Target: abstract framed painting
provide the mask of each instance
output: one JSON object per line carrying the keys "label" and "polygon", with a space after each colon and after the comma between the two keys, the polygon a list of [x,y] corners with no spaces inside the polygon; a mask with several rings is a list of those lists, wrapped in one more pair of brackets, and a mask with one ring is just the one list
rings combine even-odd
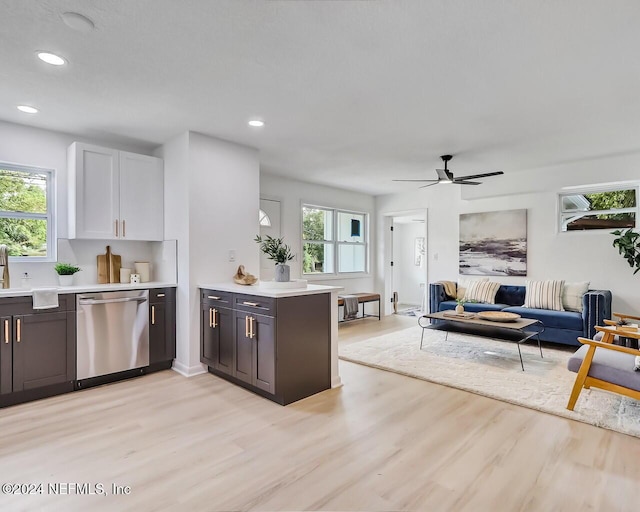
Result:
{"label": "abstract framed painting", "polygon": [[460,214],[459,274],[467,275],[527,276],[527,210],[523,209],[502,211]]}

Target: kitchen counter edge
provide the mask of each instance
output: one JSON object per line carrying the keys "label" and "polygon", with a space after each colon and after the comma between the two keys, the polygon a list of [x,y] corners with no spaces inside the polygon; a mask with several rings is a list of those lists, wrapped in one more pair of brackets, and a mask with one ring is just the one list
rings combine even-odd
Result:
{"label": "kitchen counter edge", "polygon": [[201,289],[215,290],[243,294],[275,298],[286,297],[290,297],[335,292],[343,290],[343,287],[335,286],[317,285],[309,284],[306,288],[286,289],[272,289],[262,288],[257,285],[244,286],[232,283],[218,283],[214,284],[200,284],[197,286]]}
{"label": "kitchen counter edge", "polygon": [[46,288],[56,288],[59,294],[98,292],[104,292],[148,289],[177,287],[177,283],[165,282],[146,282],[137,284],[95,284],[68,286],[45,286],[28,289],[13,288],[5,289],[0,289],[0,298],[27,296],[32,296],[33,289]]}

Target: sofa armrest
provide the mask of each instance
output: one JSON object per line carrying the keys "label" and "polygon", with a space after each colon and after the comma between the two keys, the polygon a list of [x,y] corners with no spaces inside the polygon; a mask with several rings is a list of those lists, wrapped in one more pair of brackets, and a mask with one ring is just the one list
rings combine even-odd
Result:
{"label": "sofa armrest", "polygon": [[433,283],[429,285],[429,312],[434,313],[438,312],[440,303],[446,300],[446,296],[443,285],[439,283]]}
{"label": "sofa armrest", "polygon": [[582,313],[583,319],[583,329],[584,337],[592,339],[596,333],[595,328],[596,325],[604,326],[604,319],[611,319],[611,309],[612,295],[609,290],[589,290],[583,297],[583,309]]}

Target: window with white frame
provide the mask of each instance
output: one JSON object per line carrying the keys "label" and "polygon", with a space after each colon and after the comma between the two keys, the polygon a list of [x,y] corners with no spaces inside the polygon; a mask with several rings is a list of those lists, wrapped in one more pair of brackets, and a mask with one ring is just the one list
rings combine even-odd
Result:
{"label": "window with white frame", "polygon": [[351,273],[365,273],[367,269],[368,254],[367,233],[367,213],[353,212],[303,204],[302,211],[303,274],[308,275],[344,274]]}
{"label": "window with white frame", "polygon": [[53,245],[54,241],[53,228],[53,171],[39,168],[0,163],[0,243],[7,246],[9,256],[24,261],[42,261],[54,258]]}
{"label": "window with white frame", "polygon": [[637,187],[591,189],[567,193],[563,193],[559,195],[560,228],[562,232],[583,230],[614,229],[635,228],[637,224],[638,204],[637,200],[638,192]]}

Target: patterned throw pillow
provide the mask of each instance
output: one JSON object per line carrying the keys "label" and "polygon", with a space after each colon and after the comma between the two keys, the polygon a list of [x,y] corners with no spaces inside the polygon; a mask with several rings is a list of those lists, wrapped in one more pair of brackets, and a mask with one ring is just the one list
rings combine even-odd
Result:
{"label": "patterned throw pillow", "polygon": [[523,307],[530,308],[544,309],[560,311],[564,311],[562,300],[562,292],[564,284],[564,280],[548,280],[546,281],[526,281],[526,289],[525,302]]}
{"label": "patterned throw pillow", "polygon": [[464,298],[464,302],[477,302],[491,304],[495,304],[495,297],[497,292],[500,287],[500,283],[496,282],[492,282],[487,280],[488,281],[474,281],[466,290]]}
{"label": "patterned throw pillow", "polygon": [[467,288],[471,286],[475,282],[485,282],[490,279],[487,277],[479,278],[475,278],[459,277],[457,285],[457,299],[463,300],[465,296]]}
{"label": "patterned throw pillow", "polygon": [[582,312],[583,308],[582,300],[584,295],[589,289],[590,282],[577,282],[573,283],[565,282],[563,287],[562,296],[562,302],[564,310],[567,311]]}

